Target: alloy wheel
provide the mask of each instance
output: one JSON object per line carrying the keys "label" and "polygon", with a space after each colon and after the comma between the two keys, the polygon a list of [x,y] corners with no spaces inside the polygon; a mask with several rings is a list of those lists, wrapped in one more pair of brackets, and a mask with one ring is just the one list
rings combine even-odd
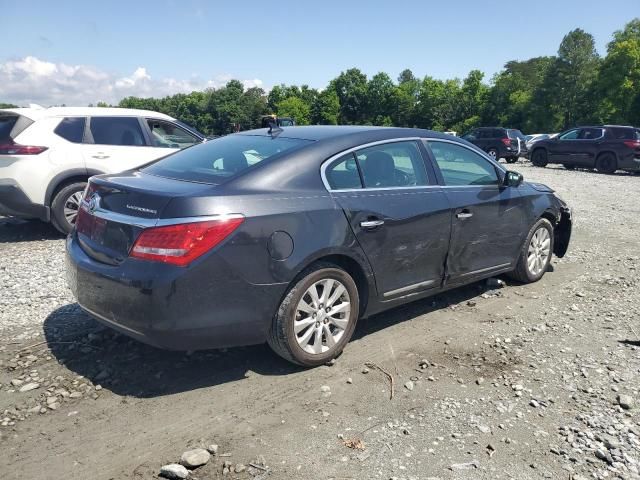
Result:
{"label": "alloy wheel", "polygon": [[497,157],[497,153],[496,150],[492,149],[487,152],[490,157],[494,159],[498,158]]}
{"label": "alloy wheel", "polygon": [[528,248],[527,265],[529,271],[532,275],[537,276],[543,272],[547,265],[550,254],[551,240],[548,228],[540,227],[536,231],[532,237]]}
{"label": "alloy wheel", "polygon": [[82,201],[83,191],[77,191],[67,198],[64,205],[64,211],[63,211],[65,218],[70,225],[74,225],[76,221],[77,215]]}
{"label": "alloy wheel", "polygon": [[339,281],[332,278],[320,280],[311,285],[302,296],[295,310],[294,331],[297,343],[304,351],[310,354],[321,354],[329,351],[341,340],[348,326],[351,310],[351,299],[345,286]]}

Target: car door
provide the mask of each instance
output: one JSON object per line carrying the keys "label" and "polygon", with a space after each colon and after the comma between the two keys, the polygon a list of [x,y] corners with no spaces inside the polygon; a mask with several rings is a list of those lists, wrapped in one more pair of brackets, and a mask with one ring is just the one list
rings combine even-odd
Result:
{"label": "car door", "polygon": [[436,184],[435,172],[427,170],[424,157],[424,148],[417,139],[386,141],[362,146],[343,153],[325,164],[323,168],[325,181],[332,196],[343,209],[358,242],[362,248],[373,269],[379,296],[384,301],[440,286],[444,275],[444,263],[449,244],[450,224],[449,204],[441,187]]}
{"label": "car door", "polygon": [[152,146],[144,132],[143,125],[138,117],[126,116],[95,116],[90,118],[83,148],[86,166],[90,172],[115,173],[137,167],[179,149],[171,150]]}
{"label": "car door", "polygon": [[548,155],[550,163],[560,163],[575,164],[579,162],[579,158],[578,158],[581,146],[579,138],[581,132],[581,128],[576,128],[559,135],[555,141],[550,141],[548,147]]}
{"label": "car door", "polygon": [[435,165],[437,174],[451,206],[450,219],[452,225],[451,242],[447,259],[446,283],[450,284],[465,283],[478,276],[485,276],[510,269],[517,259],[524,237],[526,226],[525,204],[517,188],[511,187],[503,187],[499,167],[484,156],[469,147],[456,143],[434,139],[426,142]]}
{"label": "car door", "polygon": [[604,141],[605,132],[603,128],[597,127],[586,127],[580,129],[577,146],[572,159],[573,164],[592,168],[595,167],[595,160],[600,149],[600,146]]}

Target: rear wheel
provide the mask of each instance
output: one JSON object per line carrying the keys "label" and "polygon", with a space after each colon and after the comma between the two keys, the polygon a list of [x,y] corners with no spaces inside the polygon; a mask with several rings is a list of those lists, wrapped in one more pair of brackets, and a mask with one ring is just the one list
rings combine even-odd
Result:
{"label": "rear wheel", "polygon": [[596,163],[596,170],[601,173],[609,174],[613,174],[617,169],[617,161],[616,156],[612,153],[603,153],[598,156]]}
{"label": "rear wheel", "polygon": [[491,157],[497,161],[499,159],[499,155],[497,149],[493,148],[491,148],[487,150],[487,154]]}
{"label": "rear wheel", "polygon": [[55,228],[63,234],[67,234],[71,232],[75,224],[84,189],[86,188],[86,182],[75,182],[65,186],[58,191],[53,199],[51,206],[51,221]]}
{"label": "rear wheel", "polygon": [[518,157],[510,157],[506,159],[507,163],[512,164],[517,162],[518,161]]}
{"label": "rear wheel", "polygon": [[521,250],[517,265],[513,272],[509,274],[514,279],[523,283],[532,283],[541,279],[547,270],[551,260],[553,250],[554,234],[554,230],[552,225],[547,219],[541,218],[533,225]]}
{"label": "rear wheel", "polygon": [[281,304],[273,320],[268,339],[268,343],[275,352],[290,362],[309,367],[321,365],[340,355],[353,333],[359,314],[359,296],[357,287],[352,277],[345,271],[331,264],[319,264],[303,274],[288,292]]}
{"label": "rear wheel", "polygon": [[575,170],[576,166],[572,164],[563,164],[564,168],[568,170]]}

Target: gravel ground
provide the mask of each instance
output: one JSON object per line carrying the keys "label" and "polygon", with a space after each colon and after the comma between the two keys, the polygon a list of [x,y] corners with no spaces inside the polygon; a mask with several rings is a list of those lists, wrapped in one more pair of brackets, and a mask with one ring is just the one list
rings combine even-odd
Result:
{"label": "gravel ground", "polygon": [[[559,168],[538,169],[521,162],[513,167],[529,179],[551,185],[574,209],[574,235],[568,256],[553,262],[553,269],[538,284],[491,289],[483,282],[387,312],[360,324],[352,341],[336,364],[305,371],[291,366],[262,346],[184,354],[147,347],[104,329],[79,311],[64,283],[63,240],[44,224],[0,220],[0,471],[5,479],[78,478],[157,479],[162,466],[180,462],[190,467],[207,462],[191,472],[190,478],[359,479],[640,479],[640,301],[640,178],[623,174],[608,176]],[[175,466],[165,469],[181,476],[185,471]]]}

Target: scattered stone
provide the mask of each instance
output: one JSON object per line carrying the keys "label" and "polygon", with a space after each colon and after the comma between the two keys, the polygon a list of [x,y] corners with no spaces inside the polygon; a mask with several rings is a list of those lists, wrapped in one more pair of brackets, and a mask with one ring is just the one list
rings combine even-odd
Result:
{"label": "scattered stone", "polygon": [[329,393],[331,390],[329,386],[325,385],[324,385],[320,387],[320,391],[323,393]]}
{"label": "scattered stone", "polygon": [[618,395],[617,400],[618,403],[623,409],[628,410],[632,409],[634,405],[634,399],[629,395],[624,395],[620,394],[622,395]]}
{"label": "scattered stone", "polygon": [[464,470],[475,469],[479,468],[479,462],[476,460],[472,460],[474,461],[463,463],[453,464],[449,466],[449,469],[453,471],[458,470]]}
{"label": "scattered stone", "polygon": [[207,451],[212,455],[217,455],[219,449],[219,445],[215,444],[211,444],[207,447]]}
{"label": "scattered stone", "polygon": [[172,480],[180,480],[185,479],[189,476],[189,472],[183,465],[175,464],[169,464],[161,467],[159,475],[162,477]]}
{"label": "scattered stone", "polygon": [[20,390],[18,391],[22,393],[34,390],[39,388],[40,384],[35,382],[31,382],[21,386]]}
{"label": "scattered stone", "polygon": [[352,378],[350,377],[348,377],[346,381],[347,384],[352,384],[353,382]]}
{"label": "scattered stone", "polygon": [[363,373],[361,374],[368,374],[370,370],[366,367],[364,367],[361,372]]}
{"label": "scattered stone", "polygon": [[482,385],[484,382],[485,381],[484,378],[480,377],[476,379],[476,384],[478,385]]}
{"label": "scattered stone", "polygon": [[530,406],[534,408],[538,408],[540,406],[539,402],[534,399],[531,399],[529,403]]}
{"label": "scattered stone", "polygon": [[410,380],[404,384],[404,386],[407,390],[412,391],[414,388],[414,382]]}
{"label": "scattered stone", "polygon": [[246,470],[246,466],[243,464],[236,464],[234,468],[235,473],[240,473]]}
{"label": "scattered stone", "polygon": [[210,460],[211,454],[205,449],[201,448],[197,448],[184,452],[181,457],[180,464],[190,469],[193,469],[201,466],[205,464]]}

